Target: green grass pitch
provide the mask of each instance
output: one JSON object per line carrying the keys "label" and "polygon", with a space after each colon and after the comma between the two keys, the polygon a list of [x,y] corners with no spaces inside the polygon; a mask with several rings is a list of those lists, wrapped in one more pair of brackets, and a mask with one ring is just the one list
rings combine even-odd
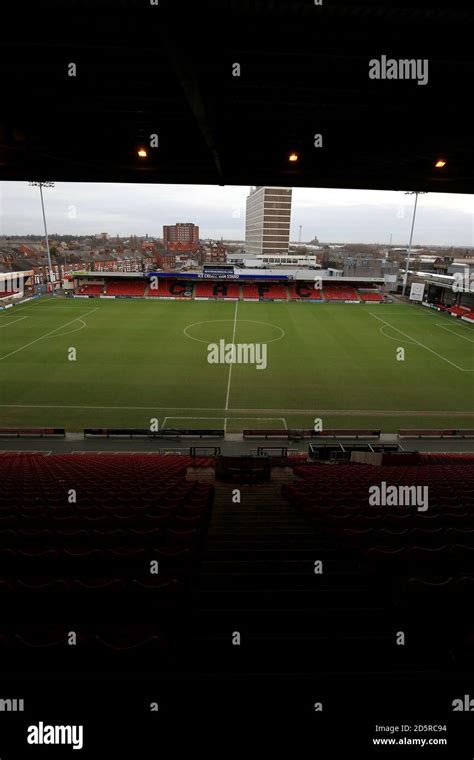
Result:
{"label": "green grass pitch", "polygon": [[[377,305],[123,300],[46,298],[0,312],[0,426],[61,426],[72,432],[95,426],[148,427],[152,418],[169,427],[226,427],[227,432],[236,432],[246,427],[312,427],[315,418],[321,418],[325,427],[375,427],[391,433],[401,427],[474,427],[474,327],[439,313],[413,305]],[[209,364],[208,343],[231,342],[235,328],[234,343],[267,343],[267,368],[259,370],[252,364]],[[405,351],[404,361],[397,360],[401,349]]]}

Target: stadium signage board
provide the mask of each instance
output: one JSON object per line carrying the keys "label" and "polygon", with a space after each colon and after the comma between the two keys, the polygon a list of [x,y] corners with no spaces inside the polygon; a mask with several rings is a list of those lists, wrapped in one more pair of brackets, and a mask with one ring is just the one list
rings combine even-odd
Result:
{"label": "stadium signage board", "polygon": [[234,280],[239,275],[235,275],[233,269],[231,273],[226,271],[220,272],[217,268],[217,270],[210,272],[198,272],[197,275],[198,279],[203,280]]}
{"label": "stadium signage board", "polygon": [[178,279],[190,280],[209,279],[242,280],[253,281],[259,280],[280,281],[288,281],[294,279],[288,275],[271,275],[249,274],[242,271],[231,275],[227,274],[223,277],[222,273],[220,275],[210,275],[199,272],[149,272],[146,276],[148,277],[177,280]]}
{"label": "stadium signage board", "polygon": [[422,302],[425,288],[425,283],[411,283],[410,297],[409,295],[410,300]]}

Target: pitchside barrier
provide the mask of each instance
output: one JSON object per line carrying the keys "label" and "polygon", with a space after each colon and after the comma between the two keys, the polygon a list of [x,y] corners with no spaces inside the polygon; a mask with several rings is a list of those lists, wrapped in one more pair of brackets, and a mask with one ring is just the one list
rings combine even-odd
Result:
{"label": "pitchside barrier", "polygon": [[65,438],[66,433],[64,428],[0,428],[0,438]]}
{"label": "pitchside barrier", "polygon": [[245,429],[243,432],[243,438],[256,440],[261,439],[267,440],[271,439],[296,440],[325,438],[342,439],[340,438],[357,439],[376,439],[380,438],[381,431],[369,429],[330,429],[319,431],[315,431],[312,429]]}
{"label": "pitchside barrier", "polygon": [[143,429],[137,428],[86,428],[84,431],[84,437],[105,438],[116,438],[120,437],[133,438],[160,439],[172,439],[177,440],[181,438],[199,438],[222,439],[226,436],[223,429],[163,429],[155,432],[151,431],[147,428]]}
{"label": "pitchside barrier", "polygon": [[198,446],[194,446],[189,448],[189,455],[194,458],[199,457],[216,457],[220,455],[221,451],[220,447],[210,447]]}
{"label": "pitchside barrier", "polygon": [[370,464],[376,466],[418,466],[421,462],[421,454],[418,452],[407,452],[403,451],[393,452],[374,452],[372,453],[357,451],[351,453],[350,461],[355,463],[364,464]]}
{"label": "pitchside barrier", "polygon": [[342,444],[336,443],[332,444],[320,443],[315,443],[309,445],[308,454],[308,459],[312,461],[352,461],[352,454],[358,454],[362,456],[372,456],[374,453],[389,454],[397,453],[402,451],[399,444],[380,444],[372,445],[368,443],[354,444]]}
{"label": "pitchside barrier", "polygon": [[288,455],[288,447],[259,447],[255,450],[252,450],[251,453],[260,456],[266,456],[282,458],[286,458]]}
{"label": "pitchside barrier", "polygon": [[442,439],[446,438],[467,439],[474,438],[474,429],[442,429],[438,430],[430,429],[403,429],[398,431],[398,438],[413,439],[431,438]]}

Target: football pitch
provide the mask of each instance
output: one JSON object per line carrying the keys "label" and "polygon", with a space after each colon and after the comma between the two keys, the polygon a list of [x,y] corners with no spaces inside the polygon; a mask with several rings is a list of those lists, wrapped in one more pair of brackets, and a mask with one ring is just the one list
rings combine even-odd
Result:
{"label": "football pitch", "polygon": [[[403,427],[474,427],[474,326],[439,313],[413,305],[378,305],[137,300],[69,299],[59,297],[40,299],[0,312],[0,427],[60,426],[75,432],[87,427],[149,427],[151,419],[158,419],[161,427],[225,428],[229,434],[250,427],[311,427],[319,417],[324,427],[375,427],[389,433]],[[266,347],[266,364],[244,363],[252,354],[240,355],[242,361],[209,363],[209,344],[247,346]]]}

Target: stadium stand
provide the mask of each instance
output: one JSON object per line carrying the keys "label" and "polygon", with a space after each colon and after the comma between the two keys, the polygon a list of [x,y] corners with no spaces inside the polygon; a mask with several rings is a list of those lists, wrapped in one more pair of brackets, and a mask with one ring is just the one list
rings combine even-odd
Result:
{"label": "stadium stand", "polygon": [[243,300],[259,300],[260,295],[259,293],[258,286],[247,284],[242,285]]}
{"label": "stadium stand", "polygon": [[[28,611],[29,626],[23,626],[29,637],[40,622],[57,619],[58,599],[63,620],[72,615],[95,621],[90,630],[81,627],[84,643],[105,648],[108,642],[122,640],[121,648],[128,649],[144,642],[142,627],[158,623],[160,647],[164,647],[176,624],[176,616],[189,609],[189,594],[197,577],[197,567],[204,548],[214,490],[213,484],[186,481],[186,468],[207,467],[214,460],[181,456],[99,454],[56,455],[0,454],[0,479],[4,487],[0,495],[0,531],[2,570],[0,589],[5,614],[13,613],[19,592]],[[126,625],[134,618],[139,624],[135,631]],[[18,634],[7,645],[21,646]],[[44,644],[54,641],[53,625]],[[150,572],[150,562],[157,562],[157,573]],[[78,496],[74,502],[67,498],[72,492]],[[104,627],[110,632],[104,638]]]}
{"label": "stadium stand", "polygon": [[178,280],[158,279],[152,282],[148,290],[148,297],[175,298],[177,299],[190,300],[193,294],[193,285],[189,283]]}
{"label": "stadium stand", "polygon": [[283,284],[274,283],[270,283],[265,285],[259,285],[258,288],[260,296],[260,300],[287,300],[288,295],[286,286]]}
{"label": "stadium stand", "polygon": [[460,317],[474,317],[474,309],[464,306],[450,306],[443,309],[447,312],[455,316]]}
{"label": "stadium stand", "polygon": [[379,293],[375,293],[377,292],[371,293],[358,291],[359,298],[363,302],[380,302],[384,301],[384,296]]}
{"label": "stadium stand", "polygon": [[[171,748],[172,756],[227,755],[244,758],[264,747],[266,756],[296,757],[307,744],[318,758],[368,756],[377,731],[447,722],[449,745],[434,754],[461,760],[472,746],[474,638],[474,456],[420,455],[417,463],[397,466],[286,461],[260,464],[265,483],[240,484],[248,469],[234,461],[235,482],[206,482],[216,461],[173,454],[88,454],[0,455],[0,621],[2,758],[25,756],[26,723],[39,719],[85,724],[85,757],[148,757]],[[198,203],[192,217],[207,234],[236,233],[240,209],[216,203],[221,230],[200,202],[198,187],[242,188],[260,182],[299,190],[317,185],[323,202],[326,188],[402,191],[430,192],[472,193],[474,154],[470,119],[453,119],[474,76],[473,11],[456,3],[331,2],[322,10],[300,0],[233,2],[227,19],[221,3],[168,4],[143,16],[143,2],[124,0],[120,3],[74,2],[74,14],[41,5],[26,14],[19,2],[6,29],[1,152],[2,178],[8,182],[55,179],[60,183],[128,183],[128,212],[139,216],[129,225],[114,224],[110,198],[83,231],[100,239],[57,250],[54,259],[102,261],[99,248],[132,250],[137,261],[154,251],[157,266],[180,265],[162,246],[158,223],[185,219],[186,182]],[[238,367],[217,369],[203,400],[197,375],[198,343],[173,344],[183,325],[156,324],[155,340],[137,341],[121,366],[103,313],[89,331],[66,325],[92,310],[76,302],[73,319],[57,309],[38,307],[38,316],[3,332],[2,372],[12,388],[3,404],[4,424],[56,424],[67,407],[74,425],[148,425],[149,415],[193,413],[229,414],[249,424],[274,424],[281,413],[289,424],[312,424],[313,407],[324,410],[324,425],[337,424],[339,409],[355,424],[379,424],[378,410],[390,410],[390,431],[402,424],[391,415],[411,410],[412,425],[450,425],[444,411],[469,412],[469,394],[454,395],[472,371],[467,363],[469,340],[433,327],[434,344],[408,340],[413,331],[400,322],[410,361],[395,363],[395,344],[361,308],[346,327],[342,308],[312,308],[308,328],[295,337],[297,322],[271,354],[285,365],[279,378]],[[311,284],[239,288],[247,300],[266,300],[285,288],[292,301],[377,302],[335,278],[322,293]],[[368,507],[368,489],[382,481],[397,487],[428,486],[430,509]],[[317,202],[292,221],[310,235],[343,239],[346,225]],[[107,295],[190,298],[193,287],[178,281],[161,283],[155,292],[132,278],[110,284]],[[459,250],[447,224],[436,232],[432,278]],[[80,440],[70,432],[65,441],[43,447],[156,447],[160,442]],[[146,183],[152,239],[131,238],[125,246],[98,230],[146,233],[139,184]],[[75,80],[63,87],[65,49],[81,64]],[[67,120],[66,130],[45,114],[44,102],[49,93]],[[337,266],[338,250],[317,244],[310,250],[320,261]],[[418,336],[423,308],[394,305],[382,310],[412,314]],[[40,283],[47,280],[43,244],[33,236]],[[12,696],[26,698],[26,715],[3,715]],[[325,132],[322,161],[308,148],[315,129]],[[160,151],[137,150],[157,127]],[[68,342],[80,343],[79,363],[67,365]],[[314,455],[342,452],[336,439],[314,449]],[[262,341],[268,334],[256,324],[240,334]],[[232,422],[225,449],[250,448],[236,439]],[[405,383],[409,391],[425,389],[421,404],[399,392]],[[448,305],[446,313],[464,320],[474,311]],[[231,79],[231,60],[244,60],[243,77]],[[466,699],[465,714],[450,714],[456,697]],[[126,304],[123,312],[147,312],[151,304]],[[436,300],[462,298],[436,285]],[[393,77],[412,81],[385,82],[387,52]],[[205,697],[212,691],[228,726]],[[370,382],[374,389],[366,417],[363,401]],[[121,658],[128,655],[131,673],[124,677]],[[444,358],[458,354],[450,376]],[[92,335],[99,336],[97,355],[89,350]],[[139,336],[144,317],[127,332]],[[35,377],[41,361],[50,377]],[[431,373],[425,350],[438,360]],[[212,337],[220,326],[210,325],[203,333]],[[317,103],[321,119],[309,123]],[[68,240],[82,231],[74,222]],[[20,746],[8,751],[14,732]],[[95,184],[94,199],[108,186]],[[460,729],[469,739],[457,747]],[[385,356],[390,382],[383,383]],[[173,343],[169,361],[162,347]],[[50,667],[55,654],[64,667]],[[343,350],[346,336],[355,354]],[[451,352],[437,348],[451,340]],[[218,742],[218,726],[228,741]]]}
{"label": "stadium stand", "polygon": [[195,287],[195,299],[205,298],[206,299],[210,298],[214,298],[213,284],[209,282],[198,282]]}
{"label": "stadium stand", "polygon": [[242,287],[244,300],[287,300],[288,295],[287,290],[285,285],[277,283],[268,283],[260,284],[244,284]]}
{"label": "stadium stand", "polygon": [[[198,300],[256,300],[260,301],[287,300],[297,301],[372,302],[384,302],[384,296],[376,291],[357,291],[354,286],[341,283],[329,284],[323,289],[314,287],[315,283],[310,281],[281,283],[277,282],[246,282],[242,279],[240,283],[218,280],[203,280],[191,282],[163,278],[147,281],[132,279],[112,280],[102,285],[98,284],[80,283],[75,295],[99,296],[103,294],[110,296],[158,297],[169,299],[190,299],[194,297]],[[444,310],[452,313],[457,316],[474,317],[474,313],[466,307],[457,307],[439,306]]]}
{"label": "stadium stand", "polygon": [[460,452],[441,453],[426,452],[421,454],[421,461],[425,464],[440,465],[456,463],[457,459],[463,463],[474,463],[474,453],[465,452],[465,453]]}
{"label": "stadium stand", "polygon": [[[222,291],[224,299],[240,299],[240,286],[237,284],[228,284],[224,286]],[[216,297],[220,297],[220,292],[219,290]]]}
{"label": "stadium stand", "polygon": [[218,299],[240,299],[240,288],[239,284],[206,282],[199,282],[195,288],[195,298]]}
{"label": "stadium stand", "polygon": [[[422,668],[437,660],[441,669],[449,669],[454,661],[460,667],[473,659],[473,625],[466,608],[473,600],[474,580],[472,561],[474,549],[474,455],[454,455],[424,454],[420,466],[382,467],[361,464],[313,465],[302,464],[293,469],[299,480],[282,485],[282,493],[316,530],[328,553],[326,561],[348,569],[338,577],[340,591],[353,589],[360,605],[360,632],[366,629],[363,639],[377,650],[381,640],[373,635],[378,616],[382,638],[390,629],[392,620],[404,615],[412,640],[408,656]],[[421,512],[412,506],[368,506],[369,488],[383,481],[386,485],[426,486],[430,509]],[[370,606],[375,606],[376,595],[385,602],[377,612],[368,613]],[[382,655],[386,667],[395,667],[386,650]],[[340,596],[338,606],[350,605]],[[449,620],[443,617],[449,612]]]}
{"label": "stadium stand", "polygon": [[289,294],[290,300],[312,300],[323,301],[323,295],[321,289],[315,288],[313,283],[293,283],[289,285]]}
{"label": "stadium stand", "polygon": [[359,302],[360,298],[355,289],[352,287],[340,284],[338,285],[324,286],[322,293],[325,300],[330,301],[346,301]]}
{"label": "stadium stand", "polygon": [[84,284],[79,288],[77,292],[79,295],[98,296],[104,293],[106,288],[105,284]]}
{"label": "stadium stand", "polygon": [[148,284],[148,282],[143,280],[118,280],[110,282],[107,286],[106,294],[110,296],[120,296],[143,297]]}
{"label": "stadium stand", "polygon": [[163,295],[170,296],[168,289],[165,294],[166,285],[166,281],[158,279],[150,283],[147,293],[148,297],[163,297]]}

